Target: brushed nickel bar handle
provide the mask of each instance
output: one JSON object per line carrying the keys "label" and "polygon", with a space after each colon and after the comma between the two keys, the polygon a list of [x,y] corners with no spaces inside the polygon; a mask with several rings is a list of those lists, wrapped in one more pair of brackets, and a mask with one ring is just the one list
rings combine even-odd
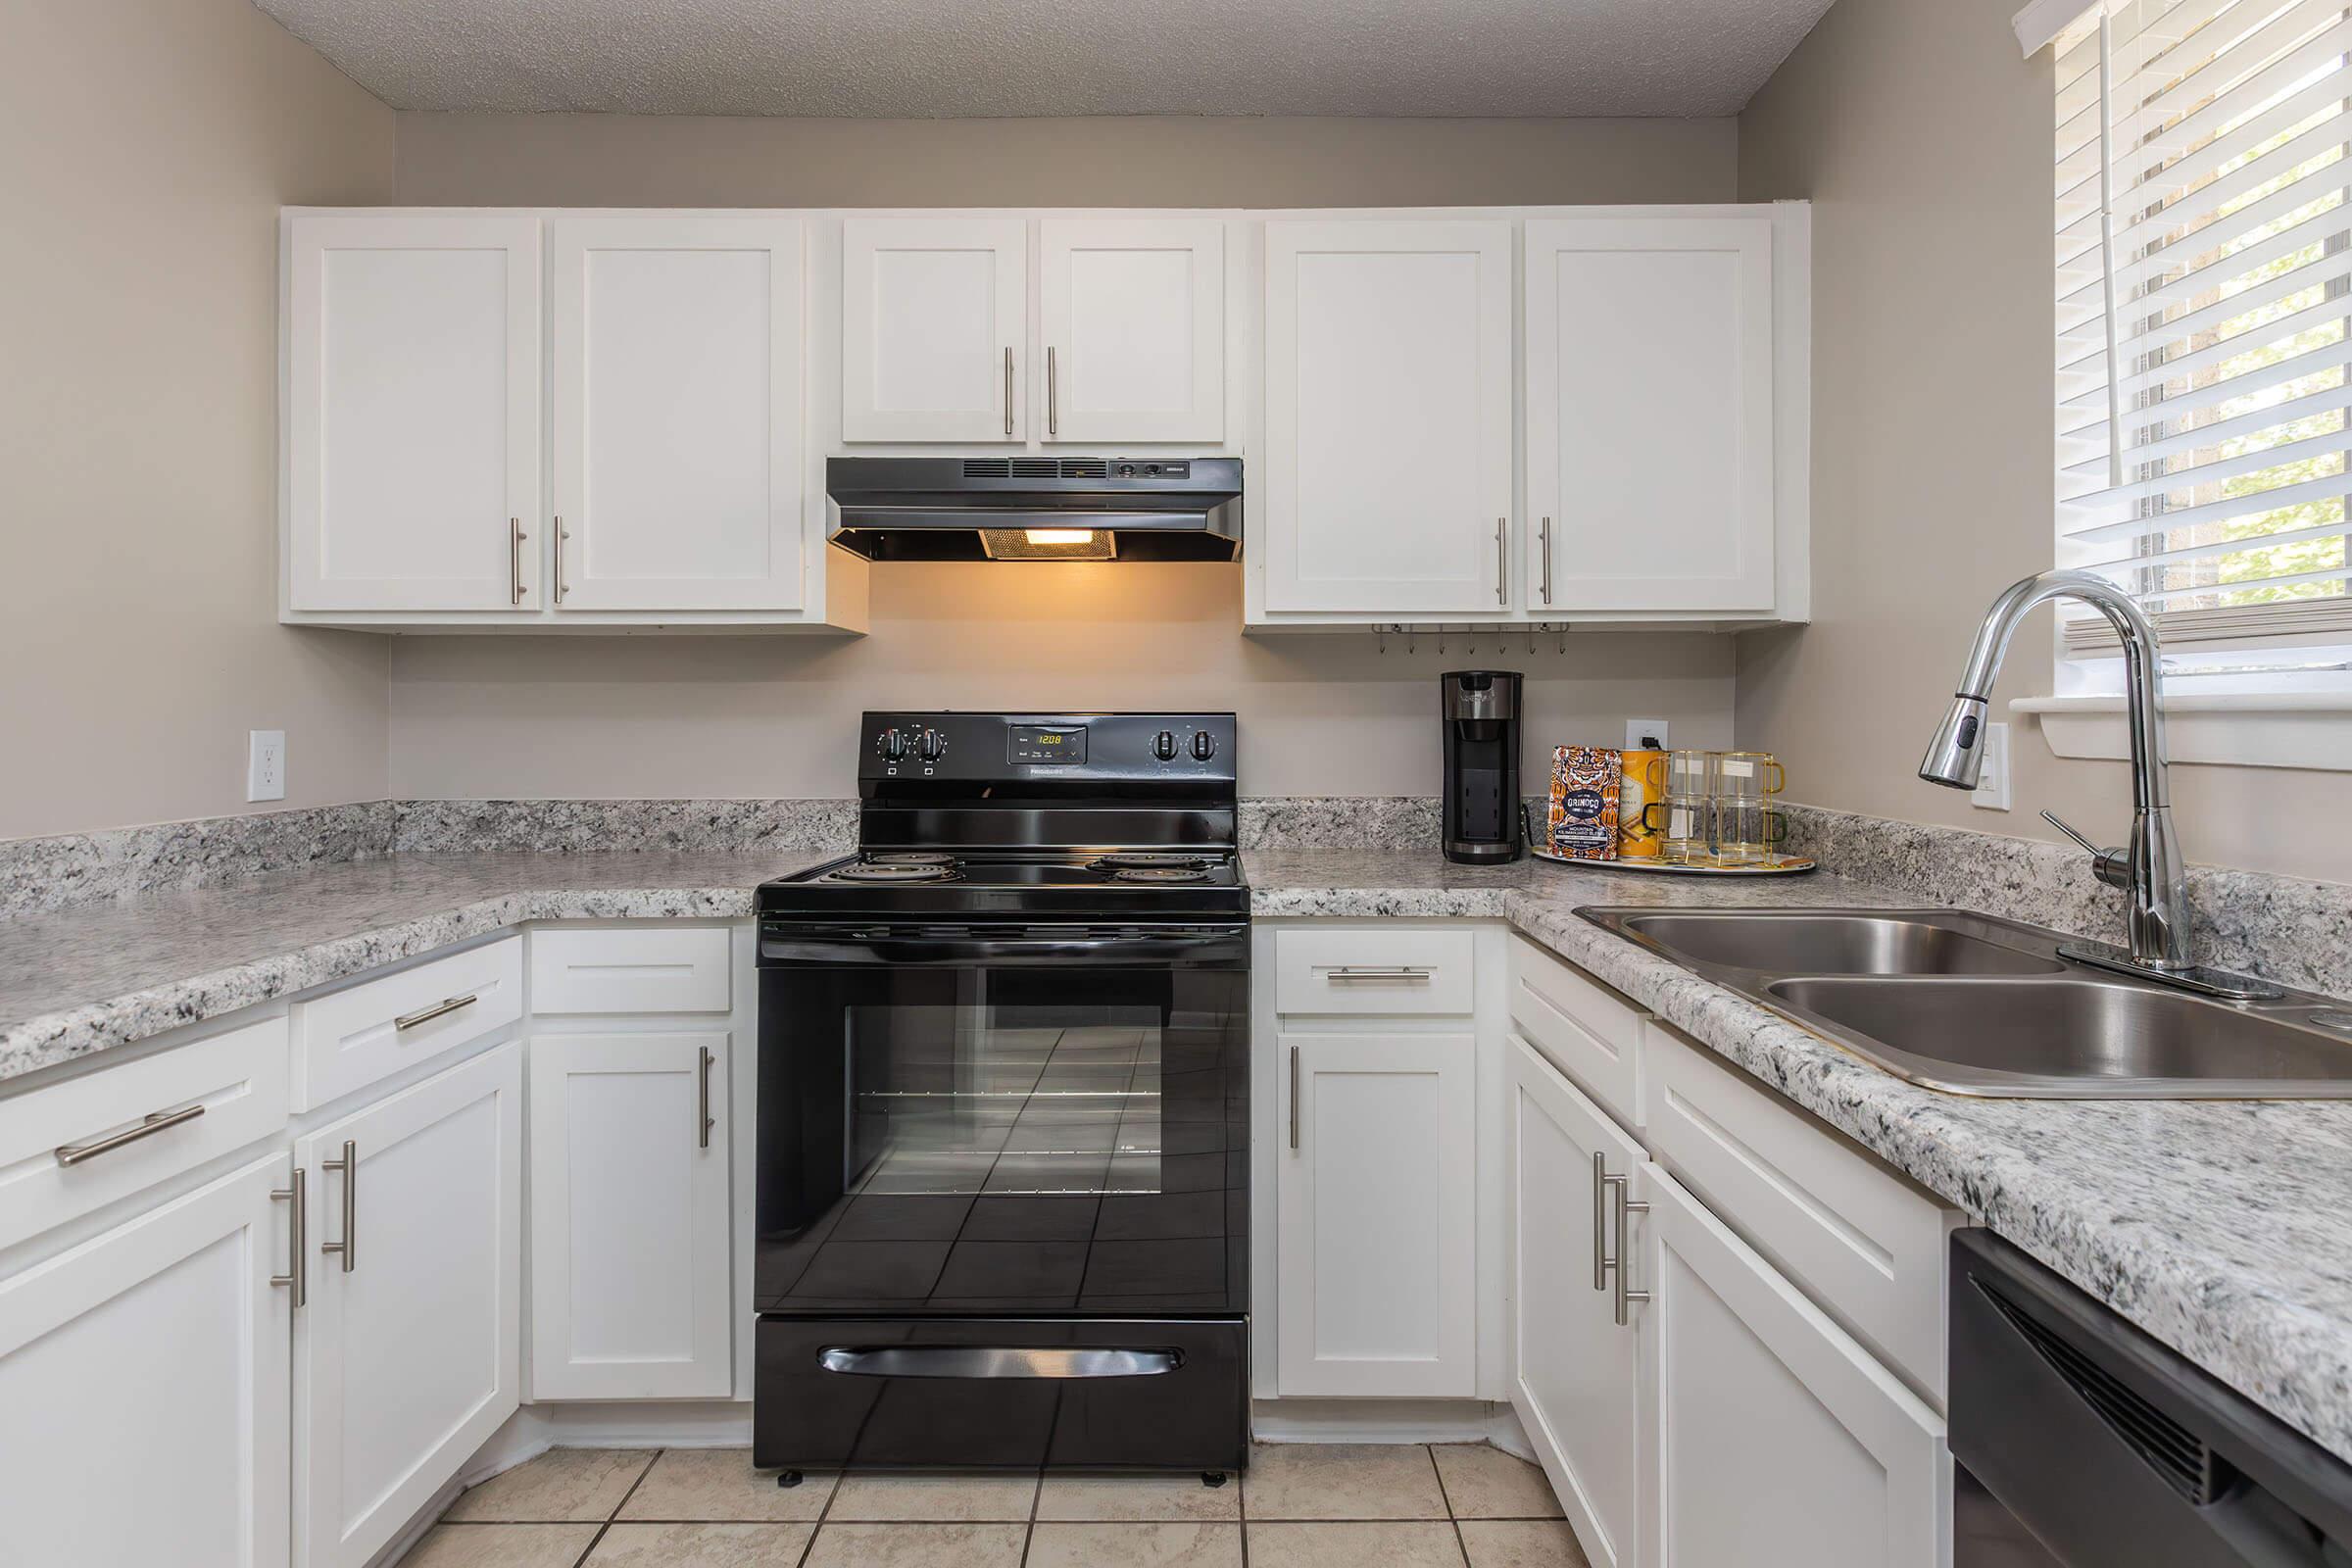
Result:
{"label": "brushed nickel bar handle", "polygon": [[1387,966],[1348,965],[1333,967],[1325,971],[1327,980],[1337,982],[1349,982],[1371,980],[1397,980],[1418,983],[1430,980],[1434,971],[1426,966],[1393,965]]}
{"label": "brushed nickel bar handle", "polygon": [[1614,1188],[1616,1257],[1611,1261],[1615,1274],[1614,1322],[1620,1327],[1629,1324],[1629,1303],[1651,1301],[1651,1292],[1630,1290],[1628,1284],[1629,1272],[1626,1250],[1627,1215],[1634,1212],[1647,1213],[1651,1206],[1648,1202],[1630,1200],[1630,1175],[1607,1176],[1604,1180]]}
{"label": "brushed nickel bar handle", "polygon": [[1300,1148],[1300,1120],[1299,1098],[1300,1074],[1300,1048],[1294,1046],[1289,1049],[1289,1098],[1288,1116],[1289,1148],[1295,1152]]}
{"label": "brushed nickel bar handle", "polygon": [[1507,604],[1508,562],[1507,547],[1507,518],[1498,516],[1495,533],[1497,573],[1496,596],[1498,605]]}
{"label": "brushed nickel bar handle", "polygon": [[564,603],[567,587],[564,568],[564,542],[572,536],[564,526],[562,517],[558,514],[555,519],[556,527],[554,600],[559,605]]}
{"label": "brushed nickel bar handle", "polygon": [[457,997],[452,997],[410,1013],[395,1017],[393,1024],[396,1031],[407,1030],[470,1005],[478,1001],[479,992]]}
{"label": "brushed nickel bar handle", "polygon": [[1013,388],[1014,381],[1013,349],[1008,344],[1004,351],[1004,434],[1008,438],[1014,434]]}
{"label": "brushed nickel bar handle", "polygon": [[1544,605],[1548,607],[1553,601],[1551,520],[1547,515],[1540,523],[1541,595]]}
{"label": "brushed nickel bar handle", "polygon": [[710,1136],[714,1123],[710,1108],[710,1076],[715,1057],[708,1047],[700,1048],[700,1102],[701,1117],[698,1148],[709,1150],[710,1143]]}
{"label": "brushed nickel bar handle", "polygon": [[510,517],[510,530],[511,604],[518,606],[525,595],[521,575],[521,545],[528,535],[520,526],[518,517]]}
{"label": "brushed nickel bar handle", "polygon": [[327,1254],[340,1254],[342,1271],[348,1275],[356,1270],[357,1171],[359,1163],[355,1142],[347,1140],[343,1145],[343,1158],[321,1161],[322,1170],[342,1172],[343,1178],[341,1211],[342,1237],[341,1241],[321,1243],[319,1250]]}
{"label": "brushed nickel bar handle", "polygon": [[292,1307],[299,1310],[307,1305],[307,1269],[305,1265],[307,1218],[306,1171],[296,1166],[291,1173],[291,1187],[271,1191],[271,1199],[289,1201],[289,1272],[284,1275],[272,1275],[268,1282],[273,1287],[290,1287]]}
{"label": "brushed nickel bar handle", "polygon": [[68,1168],[193,1120],[205,1114],[207,1107],[199,1102],[169,1111],[149,1112],[137,1126],[88,1143],[57,1146],[52,1152],[59,1166]]}
{"label": "brushed nickel bar handle", "polygon": [[1611,1264],[1606,1255],[1605,1235],[1608,1221],[1607,1193],[1610,1180],[1605,1169],[1605,1152],[1596,1151],[1592,1156],[1592,1290],[1597,1293],[1606,1293]]}
{"label": "brushed nickel bar handle", "polygon": [[1049,344],[1047,354],[1049,404],[1049,436],[1057,435],[1057,380],[1056,350]]}

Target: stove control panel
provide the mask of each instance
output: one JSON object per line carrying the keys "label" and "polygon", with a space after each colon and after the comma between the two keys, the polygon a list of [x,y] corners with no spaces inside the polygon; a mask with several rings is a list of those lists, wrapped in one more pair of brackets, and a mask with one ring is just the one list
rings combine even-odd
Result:
{"label": "stove control panel", "polygon": [[859,773],[863,779],[1006,784],[1112,783],[1159,780],[1200,785],[1235,780],[1236,719],[1231,713],[1161,714],[1066,712],[1062,713],[868,712],[862,717]]}

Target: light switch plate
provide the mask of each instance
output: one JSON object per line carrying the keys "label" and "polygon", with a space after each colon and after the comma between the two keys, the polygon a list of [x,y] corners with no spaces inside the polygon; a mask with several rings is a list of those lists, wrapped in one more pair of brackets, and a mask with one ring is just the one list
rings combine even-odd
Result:
{"label": "light switch plate", "polygon": [[2010,725],[2005,722],[1989,722],[1984,726],[1984,745],[1979,786],[1971,794],[1971,804],[1979,808],[2005,811],[2011,809],[2010,748]]}
{"label": "light switch plate", "polygon": [[1625,749],[1629,751],[1643,749],[1644,738],[1653,739],[1659,749],[1671,749],[1668,720],[1652,718],[1627,719]]}
{"label": "light switch plate", "polygon": [[286,740],[284,731],[249,730],[248,802],[284,800],[286,794]]}

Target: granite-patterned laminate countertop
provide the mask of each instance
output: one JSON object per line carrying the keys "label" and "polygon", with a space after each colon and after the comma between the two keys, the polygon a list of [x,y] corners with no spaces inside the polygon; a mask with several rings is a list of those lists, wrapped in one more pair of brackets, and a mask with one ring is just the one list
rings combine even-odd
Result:
{"label": "granite-patterned laminate countertop", "polygon": [[[1573,913],[1579,905],[1914,906],[1918,902],[1830,875],[1730,882],[1528,862],[1501,868],[1461,867],[1420,850],[1251,850],[1244,859],[1258,916],[1501,918],[1632,998],[2031,1252],[2341,1456],[2352,1459],[2352,1102],[2037,1102],[1966,1099],[1916,1088]],[[758,883],[826,856],[681,854],[401,856],[0,922],[0,1081],[530,919],[744,916]]]}

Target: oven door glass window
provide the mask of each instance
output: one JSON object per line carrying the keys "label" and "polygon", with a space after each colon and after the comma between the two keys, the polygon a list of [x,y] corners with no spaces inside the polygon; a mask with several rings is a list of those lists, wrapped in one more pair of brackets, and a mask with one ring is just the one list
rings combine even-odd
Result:
{"label": "oven door glass window", "polygon": [[1227,1312],[1247,1309],[1247,973],[1237,970],[871,966],[762,970],[762,1004],[790,1023],[762,1036],[760,1310],[774,1312]]}

